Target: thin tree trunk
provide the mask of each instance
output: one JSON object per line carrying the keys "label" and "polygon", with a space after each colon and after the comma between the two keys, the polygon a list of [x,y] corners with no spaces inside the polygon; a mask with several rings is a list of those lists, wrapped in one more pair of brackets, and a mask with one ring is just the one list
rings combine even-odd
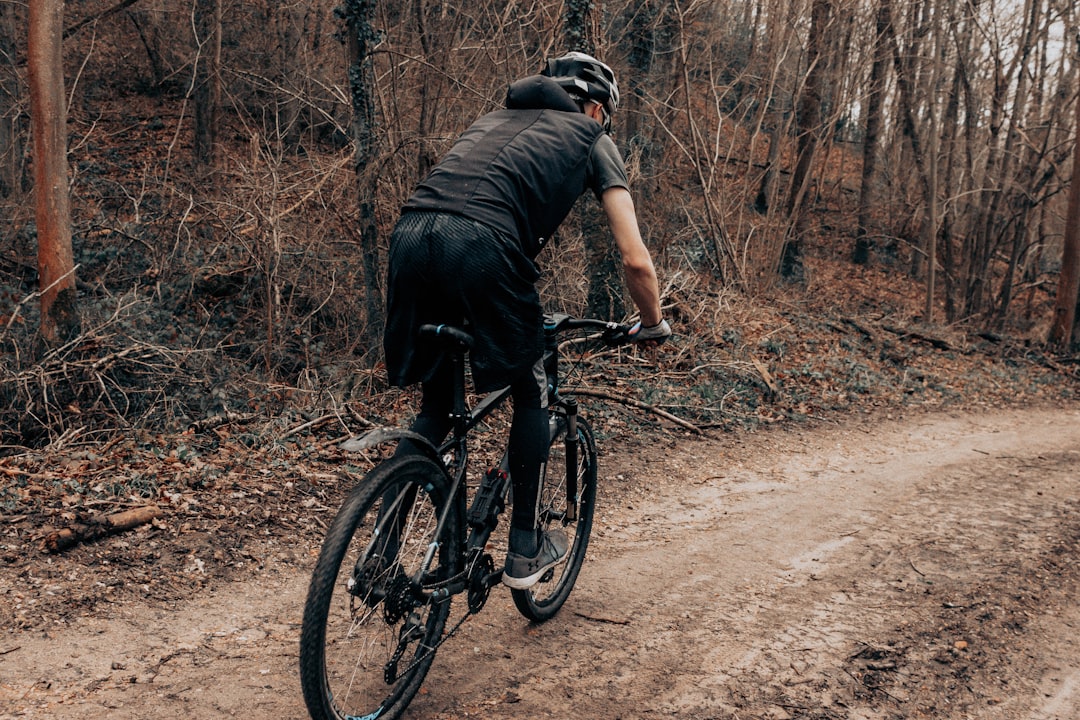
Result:
{"label": "thin tree trunk", "polygon": [[[756,212],[766,214],[774,207],[777,194],[777,179],[784,140],[788,133],[788,122],[781,104],[778,79],[782,66],[779,57],[785,53],[794,24],[794,4],[786,3],[783,15],[768,13],[765,45],[768,49],[765,64],[770,70],[768,80],[758,89],[759,118],[754,127],[764,127],[763,133],[769,137],[769,145],[765,167],[761,175],[757,193],[753,205]],[[759,6],[758,13],[763,12]]]}
{"label": "thin tree trunk", "polygon": [[939,153],[941,141],[939,113],[938,86],[943,71],[945,22],[942,11],[942,3],[940,0],[933,15],[931,54],[932,62],[926,102],[927,144],[926,160],[927,164],[927,192],[926,215],[923,227],[923,245],[927,262],[924,310],[924,322],[933,323],[937,273],[937,247],[940,216],[939,207]]}
{"label": "thin tree trunk", "polygon": [[[897,80],[900,124],[914,163],[918,180],[924,201],[928,203],[931,191],[925,153],[916,118],[915,105],[915,93],[912,76],[915,72],[905,58],[914,50],[910,47],[907,53],[902,53],[895,28],[890,19],[886,26],[890,30],[889,37],[892,52],[894,69]],[[918,259],[920,255],[916,252],[913,256],[912,272],[917,274],[919,266]]]}
{"label": "thin tree trunk", "polygon": [[[606,319],[619,319],[625,314],[625,290],[619,267],[617,255],[599,207],[588,199],[577,204],[580,215],[589,281],[586,303],[588,313],[593,316]],[[563,22],[563,50],[596,54],[593,16],[599,11],[594,0],[567,0],[564,5]]]}
{"label": "thin tree trunk", "polygon": [[348,74],[353,115],[352,130],[356,150],[355,169],[357,180],[360,245],[363,258],[366,320],[363,336],[367,349],[366,360],[371,366],[382,357],[381,337],[385,312],[381,283],[381,258],[375,214],[375,208],[378,174],[375,166],[376,150],[374,97],[370,53],[378,36],[372,24],[375,10],[375,0],[349,0],[343,5],[348,38],[346,43]]}
{"label": "thin tree trunk", "polygon": [[194,91],[195,108],[194,155],[197,164],[206,171],[214,171],[216,164],[216,149],[219,119],[220,95],[220,73],[222,0],[196,0],[195,12],[196,76]]}
{"label": "thin tree trunk", "polygon": [[876,17],[876,27],[874,43],[874,58],[871,69],[870,82],[866,99],[867,105],[859,204],[857,235],[852,260],[858,264],[869,264],[871,250],[873,246],[871,220],[876,200],[875,189],[878,154],[878,146],[882,120],[882,97],[889,56],[887,41],[890,32],[888,25],[891,21],[890,0],[880,0]]}
{"label": "thin tree trunk", "polygon": [[[942,124],[942,133],[944,172],[943,187],[952,198],[959,197],[967,187],[955,188],[958,174],[960,183],[971,183],[971,164],[960,138],[960,114],[961,100],[967,102],[971,94],[965,91],[968,81],[967,65],[970,55],[973,24],[973,6],[965,2],[962,7],[962,17],[953,24],[957,27],[955,32],[956,56],[952,73],[952,80]],[[958,266],[954,238],[956,229],[959,224],[959,202],[948,202],[941,216],[941,228],[939,234],[941,245],[939,252],[942,265],[946,321],[953,322],[958,316],[956,271]],[[972,114],[970,105],[966,105],[965,117]]]}
{"label": "thin tree trunk", "polygon": [[823,49],[826,42],[826,31],[832,20],[833,12],[831,0],[813,0],[811,26],[808,47],[808,71],[805,86],[799,100],[798,121],[798,153],[787,202],[791,230],[781,254],[780,275],[786,279],[801,279],[803,275],[802,260],[802,237],[805,221],[805,214],[802,208],[809,184],[811,167],[816,153],[821,129],[821,106],[826,59]]}
{"label": "thin tree trunk", "polygon": [[1064,349],[1070,348],[1077,336],[1078,314],[1077,309],[1080,302],[1080,98],[1076,102],[1076,135],[1074,147],[1072,175],[1065,229],[1062,265],[1049,341],[1055,346]]}
{"label": "thin tree trunk", "polygon": [[19,109],[22,84],[18,71],[16,52],[16,34],[26,20],[22,9],[15,4],[0,2],[0,79],[0,198],[23,191],[23,130]]}
{"label": "thin tree trunk", "polygon": [[[437,160],[437,153],[433,139],[436,123],[436,115],[440,94],[444,85],[443,75],[433,72],[423,72],[420,82],[419,95],[419,107],[417,123],[418,146],[417,161],[418,176],[422,178],[426,176]],[[445,65],[444,54],[438,36],[431,31],[433,25],[441,30],[446,18],[436,18],[436,22],[432,24],[428,8],[428,0],[414,0],[413,5],[414,15],[424,60],[435,66]]]}
{"label": "thin tree trunk", "polygon": [[283,93],[278,101],[277,114],[277,125],[279,137],[285,148],[290,152],[296,153],[300,147],[301,135],[301,96],[303,92],[304,74],[300,66],[304,39],[301,29],[304,23],[302,7],[289,4],[283,4],[272,11],[276,27],[279,46],[277,50]]}
{"label": "thin tree trunk", "polygon": [[39,290],[41,294],[41,337],[47,346],[62,343],[78,335],[80,328],[76,299],[76,282],[72,246],[67,156],[66,110],[62,64],[62,40],[63,0],[29,0],[28,62],[33,138],[33,169],[38,248]]}
{"label": "thin tree trunk", "polygon": [[[994,59],[994,89],[987,123],[990,131],[989,146],[985,168],[983,197],[979,205],[978,222],[974,230],[972,247],[967,264],[965,315],[973,315],[984,310],[991,292],[990,279],[990,266],[1001,230],[1002,204],[1009,190],[1007,186],[1013,163],[1010,148],[1015,144],[1015,136],[1011,129],[1016,127],[1015,115],[1002,139],[1002,129],[1006,126],[1007,94],[1016,77],[1017,99],[1021,97],[1020,88],[1024,85],[1026,72],[1025,64],[1030,53],[1032,27],[1030,23],[1038,0],[1025,0],[1023,38],[1008,68],[1000,56]],[[1021,109],[1013,107],[1014,114]]]}

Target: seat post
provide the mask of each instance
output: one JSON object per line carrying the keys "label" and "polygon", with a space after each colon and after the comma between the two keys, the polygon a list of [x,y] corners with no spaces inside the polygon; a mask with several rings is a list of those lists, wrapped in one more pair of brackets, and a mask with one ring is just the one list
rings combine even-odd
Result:
{"label": "seat post", "polygon": [[465,354],[463,350],[456,349],[447,352],[451,366],[451,373],[453,377],[453,401],[452,416],[453,430],[455,438],[462,438],[466,433],[469,414],[465,396]]}

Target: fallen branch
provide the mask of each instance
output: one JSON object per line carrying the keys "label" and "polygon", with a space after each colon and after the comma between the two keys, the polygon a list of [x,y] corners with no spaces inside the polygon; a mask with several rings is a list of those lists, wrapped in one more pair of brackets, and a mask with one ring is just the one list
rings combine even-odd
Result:
{"label": "fallen branch", "polygon": [[586,388],[573,388],[565,391],[565,394],[595,397],[624,404],[655,414],[680,426],[696,434],[703,434],[702,430],[696,426],[663,410],[629,397],[620,397],[602,391]]}
{"label": "fallen branch", "polygon": [[1023,358],[1041,366],[1059,373],[1073,377],[1078,377],[1078,372],[1065,366],[1040,352],[1030,352],[1022,355]]}
{"label": "fallen branch", "polygon": [[881,328],[902,338],[910,338],[928,343],[939,350],[964,352],[961,349],[957,348],[947,340],[907,328],[903,328],[882,324]]}
{"label": "fallen branch", "polygon": [[631,621],[629,620],[612,618],[595,615],[591,615],[580,612],[575,612],[574,614],[586,620],[602,623],[620,625],[630,625]]}
{"label": "fallen branch", "polygon": [[233,411],[225,411],[225,412],[194,421],[189,425],[189,429],[195,433],[202,433],[221,426],[235,423],[242,424],[252,421],[260,416],[256,413],[241,413]]}
{"label": "fallen branch", "polygon": [[90,16],[65,29],[62,36],[65,40],[87,25],[95,23],[104,18],[121,11],[135,4],[139,0],[122,0],[118,4],[101,12]]}
{"label": "fallen branch", "polygon": [[88,518],[86,522],[77,524],[72,527],[50,532],[45,537],[43,543],[44,549],[51,553],[58,553],[82,542],[92,541],[108,535],[129,530],[150,522],[161,514],[161,510],[156,506],[145,506],[105,516],[99,515]]}
{"label": "fallen branch", "polygon": [[295,435],[303,431],[316,428],[328,422],[339,418],[339,414],[335,413],[330,413],[316,418],[293,427],[284,432],[279,438],[282,439]]}
{"label": "fallen branch", "polygon": [[766,384],[770,392],[770,397],[776,397],[779,393],[779,387],[765,365],[755,357],[751,356],[750,358],[753,364],[758,371],[762,379]]}

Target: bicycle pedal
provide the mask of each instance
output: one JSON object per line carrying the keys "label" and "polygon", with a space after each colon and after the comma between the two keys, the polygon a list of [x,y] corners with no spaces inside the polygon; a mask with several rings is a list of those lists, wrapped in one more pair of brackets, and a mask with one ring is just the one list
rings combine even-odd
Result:
{"label": "bicycle pedal", "polygon": [[467,518],[469,524],[475,527],[483,527],[494,522],[498,514],[504,509],[503,492],[509,479],[508,474],[502,469],[494,467],[487,472],[477,491],[472,504],[468,511]]}

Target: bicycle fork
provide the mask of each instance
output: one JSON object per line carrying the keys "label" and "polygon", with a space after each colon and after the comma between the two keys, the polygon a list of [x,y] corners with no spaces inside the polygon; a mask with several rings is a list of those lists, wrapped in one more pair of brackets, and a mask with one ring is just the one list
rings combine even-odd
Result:
{"label": "bicycle fork", "polygon": [[566,461],[565,466],[566,478],[566,500],[565,521],[569,523],[577,520],[578,483],[578,446],[577,439],[578,431],[577,427],[578,407],[576,399],[572,398],[567,398],[561,401],[566,412],[566,434],[564,440]]}

